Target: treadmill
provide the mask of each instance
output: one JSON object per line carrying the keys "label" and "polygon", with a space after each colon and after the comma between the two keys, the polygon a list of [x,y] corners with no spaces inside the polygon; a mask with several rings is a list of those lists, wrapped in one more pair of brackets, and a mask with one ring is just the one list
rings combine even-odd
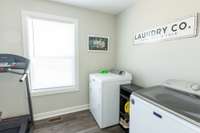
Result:
{"label": "treadmill", "polygon": [[30,61],[27,59],[23,57],[17,55],[7,54],[0,54],[0,74],[3,73],[10,73],[14,74],[21,75],[21,77],[19,80],[19,82],[25,82],[27,90],[26,89],[27,94],[27,98],[28,102],[29,113],[26,115],[19,116],[11,118],[3,119],[0,122],[0,133],[32,133],[33,129],[34,122],[33,119],[33,115],[32,104],[29,86],[28,71]]}

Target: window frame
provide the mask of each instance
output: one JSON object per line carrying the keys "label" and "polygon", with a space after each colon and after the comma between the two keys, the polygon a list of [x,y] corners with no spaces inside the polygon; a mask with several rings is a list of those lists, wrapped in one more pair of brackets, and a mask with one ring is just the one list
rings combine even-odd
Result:
{"label": "window frame", "polygon": [[60,22],[71,23],[75,24],[75,86],[71,87],[49,87],[51,88],[33,90],[32,87],[31,82],[31,78],[30,74],[31,72],[30,70],[29,77],[30,89],[32,96],[39,96],[56,94],[61,93],[74,92],[79,91],[79,58],[78,39],[78,19],[71,18],[67,17],[60,16],[37,12],[27,11],[22,10],[21,12],[22,22],[22,36],[23,40],[24,56],[28,58],[30,58],[29,53],[28,33],[28,31],[27,18],[35,18],[39,19],[50,20]]}

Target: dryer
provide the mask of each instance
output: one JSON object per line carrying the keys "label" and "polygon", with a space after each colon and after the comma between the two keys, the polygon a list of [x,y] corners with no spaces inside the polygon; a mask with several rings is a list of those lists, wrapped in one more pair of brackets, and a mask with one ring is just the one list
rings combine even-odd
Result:
{"label": "dryer", "polygon": [[126,84],[131,83],[132,77],[132,75],[131,74],[127,72],[124,72],[119,74],[113,73],[102,74],[100,73],[94,73],[89,75],[89,90],[90,100],[89,98],[90,104],[90,110],[95,119],[98,124],[100,128],[104,128],[115,125],[119,123],[119,105],[120,89],[119,89],[121,84]]}

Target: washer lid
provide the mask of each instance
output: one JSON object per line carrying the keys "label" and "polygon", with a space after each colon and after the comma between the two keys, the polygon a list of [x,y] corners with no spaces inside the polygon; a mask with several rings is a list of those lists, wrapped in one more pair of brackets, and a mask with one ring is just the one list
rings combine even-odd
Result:
{"label": "washer lid", "polygon": [[98,80],[102,82],[107,81],[131,81],[132,79],[132,75],[131,74],[126,72],[127,73],[122,74],[122,75],[111,73],[104,74],[98,73],[90,74],[90,78],[92,78],[96,80]]}

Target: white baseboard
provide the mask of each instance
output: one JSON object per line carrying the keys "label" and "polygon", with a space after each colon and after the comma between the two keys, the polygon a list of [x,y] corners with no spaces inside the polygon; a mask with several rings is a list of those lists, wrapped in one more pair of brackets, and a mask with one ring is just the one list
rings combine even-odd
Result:
{"label": "white baseboard", "polygon": [[34,120],[36,121],[49,118],[58,116],[67,114],[81,111],[86,110],[90,109],[89,108],[89,104],[85,104],[87,105],[83,105],[71,107],[57,110],[53,111],[46,112],[42,113],[39,113],[34,115]]}

